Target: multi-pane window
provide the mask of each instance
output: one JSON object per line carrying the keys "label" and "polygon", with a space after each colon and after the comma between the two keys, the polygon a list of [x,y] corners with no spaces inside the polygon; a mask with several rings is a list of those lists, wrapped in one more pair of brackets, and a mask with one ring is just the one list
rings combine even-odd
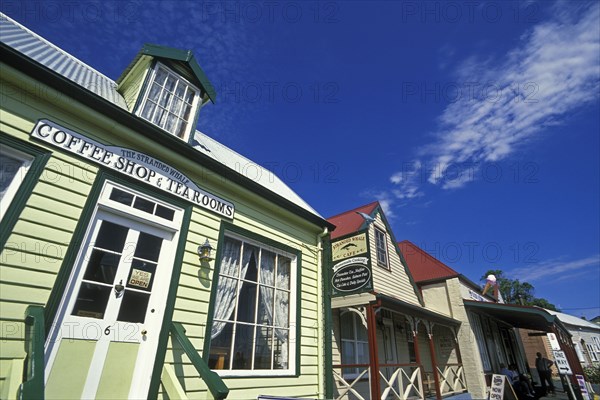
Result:
{"label": "multi-pane window", "polygon": [[589,356],[592,362],[598,362],[599,360],[594,348],[595,347],[591,344],[586,344]]}
{"label": "multi-pane window", "polygon": [[[366,328],[362,322],[360,316],[355,312],[350,312],[341,313],[340,319],[341,345],[341,350],[342,364],[348,365],[351,364],[369,364],[368,336]],[[363,371],[367,367],[359,368],[361,367],[353,368],[344,368],[343,371],[344,376],[349,377],[356,376]]]}
{"label": "multi-pane window", "polygon": [[226,236],[223,242],[216,299],[211,332],[211,342],[209,362],[210,369],[235,371],[240,375],[256,373],[251,371],[279,371],[279,373],[293,373],[295,348],[293,341],[294,333],[292,327],[295,326],[294,287],[296,257],[283,252],[240,237]]}
{"label": "multi-pane window", "polygon": [[3,145],[0,149],[0,221],[25,177],[33,159],[32,156]]}
{"label": "multi-pane window", "polygon": [[592,339],[592,343],[593,341],[594,347],[596,352],[600,353],[600,337],[597,336],[593,336]]}
{"label": "multi-pane window", "polygon": [[375,227],[375,233],[376,249],[377,259],[378,265],[383,267],[388,268],[388,262],[387,243],[386,234],[381,230]]}
{"label": "multi-pane window", "polygon": [[164,129],[174,135],[185,140],[192,124],[192,120],[195,115],[195,110],[200,91],[180,76],[174,73],[158,62],[154,74],[145,98],[140,115],[145,119]]}

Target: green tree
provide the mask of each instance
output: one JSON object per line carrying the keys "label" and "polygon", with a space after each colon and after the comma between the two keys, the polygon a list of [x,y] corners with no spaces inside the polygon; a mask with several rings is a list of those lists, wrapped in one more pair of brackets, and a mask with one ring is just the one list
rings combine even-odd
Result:
{"label": "green tree", "polygon": [[546,299],[542,298],[534,298],[530,305],[533,305],[555,311],[561,311],[553,304],[548,302]]}
{"label": "green tree", "polygon": [[489,270],[481,277],[481,281],[486,282],[488,275],[495,275],[499,291],[504,301],[510,304],[533,305],[556,311],[560,311],[551,303],[543,298],[536,298],[534,295],[535,290],[533,285],[527,282],[522,282],[517,279],[511,279],[504,276],[504,272],[501,270]]}

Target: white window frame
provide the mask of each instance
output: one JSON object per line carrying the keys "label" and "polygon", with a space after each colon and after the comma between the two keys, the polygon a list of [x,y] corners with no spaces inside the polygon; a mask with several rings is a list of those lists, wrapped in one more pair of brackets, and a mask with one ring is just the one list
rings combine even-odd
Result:
{"label": "white window frame", "polygon": [[[376,254],[377,262],[378,266],[389,269],[389,256],[387,238],[386,231],[376,226],[374,228]],[[385,257],[385,262],[382,261],[380,255],[384,255],[382,256]],[[377,235],[380,234],[382,239]]]}
{"label": "white window frame", "polygon": [[[298,256],[295,254],[287,252],[277,247],[270,246],[257,240],[254,240],[240,234],[234,232],[226,231],[224,237],[234,239],[273,253],[290,258],[289,314],[288,325],[288,369],[212,369],[219,375],[225,377],[244,377],[277,376],[286,376],[295,375],[299,367],[296,360],[297,350],[297,343],[296,328],[298,323],[296,311],[297,309],[297,299],[300,294],[297,290]],[[233,328],[231,344],[231,356],[235,347],[235,341],[236,327],[238,323],[237,318],[238,307],[236,306],[232,318]],[[257,277],[257,300],[255,306],[255,313],[257,313],[259,298],[258,294],[260,283]],[[252,351],[252,360],[254,360],[254,355],[256,339],[256,334],[255,332]],[[264,324],[242,322],[242,325],[264,326]],[[237,302],[240,300],[241,285],[239,284]],[[257,267],[260,269],[260,260]]]}
{"label": "white window frame", "polygon": [[586,347],[591,361],[594,362],[598,362],[599,360],[594,348],[595,347],[591,344],[586,344]]}
{"label": "white window frame", "polygon": [[592,336],[592,341],[594,345],[595,351],[598,353],[600,353],[600,337],[596,336]]}
{"label": "white window frame", "polygon": [[[142,101],[136,111],[136,113],[139,117],[152,123],[174,136],[177,137],[186,142],[189,140],[192,128],[194,125],[194,119],[197,113],[201,99],[202,90],[169,67],[160,62],[156,62],[150,73],[148,82],[142,96]],[[163,127],[152,122],[152,118],[148,119],[143,116],[143,111],[148,99],[159,69],[163,69],[170,75],[174,76],[178,82],[182,82],[193,89],[195,93],[190,114],[188,117],[186,129],[180,138],[176,132],[172,132]],[[167,108],[169,109],[172,103],[172,95]],[[154,114],[159,106],[157,106],[152,113]],[[179,115],[178,119],[182,119]]]}
{"label": "white window frame", "polygon": [[23,162],[23,163],[16,172],[2,197],[0,201],[0,220],[2,220],[18,190],[24,180],[35,157],[27,153],[15,149],[9,146],[3,144],[0,148],[0,153],[19,160]]}
{"label": "white window frame", "polygon": [[574,347],[580,363],[585,363],[587,362],[583,354],[580,344],[576,342],[573,342]]}

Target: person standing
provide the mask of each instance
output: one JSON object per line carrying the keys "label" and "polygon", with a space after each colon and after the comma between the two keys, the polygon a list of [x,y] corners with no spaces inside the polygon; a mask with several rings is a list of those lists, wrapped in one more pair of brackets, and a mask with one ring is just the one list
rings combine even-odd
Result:
{"label": "person standing", "polygon": [[545,393],[547,392],[546,381],[548,382],[549,390],[552,394],[555,394],[555,389],[552,380],[551,371],[551,367],[554,363],[554,362],[543,357],[541,353],[537,352],[536,354],[537,356],[535,364],[536,364],[536,368],[540,377],[543,392]]}

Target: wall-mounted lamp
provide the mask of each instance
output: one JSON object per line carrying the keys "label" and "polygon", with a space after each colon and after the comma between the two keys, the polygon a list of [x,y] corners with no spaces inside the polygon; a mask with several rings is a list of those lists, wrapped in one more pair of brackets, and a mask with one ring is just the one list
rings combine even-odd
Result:
{"label": "wall-mounted lamp", "polygon": [[203,245],[202,245],[198,247],[198,254],[201,262],[208,262],[213,260],[214,259],[211,255],[212,249],[213,249],[211,245],[208,240],[207,238],[205,242]]}

